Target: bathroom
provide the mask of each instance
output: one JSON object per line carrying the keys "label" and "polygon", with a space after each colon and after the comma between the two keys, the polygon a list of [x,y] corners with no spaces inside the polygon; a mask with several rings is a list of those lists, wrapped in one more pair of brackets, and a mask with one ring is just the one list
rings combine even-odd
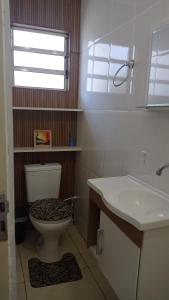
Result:
{"label": "bathroom", "polygon": [[[169,115],[168,88],[168,66],[169,4],[168,0],[39,0],[1,0],[0,9],[0,65],[2,71],[0,77],[0,219],[0,257],[2,262],[0,278],[0,299],[7,300],[61,299],[66,300],[86,299],[113,300],[169,300],[169,241],[167,237],[169,228],[169,211],[166,203],[169,198],[169,172],[167,163],[169,163],[168,119]],[[63,219],[49,200],[45,205],[43,199],[61,199],[64,209],[68,207],[68,214]],[[140,210],[150,204],[152,211],[151,220],[142,219],[137,210],[129,206],[132,200]],[[121,197],[125,196],[125,207],[107,202],[119,187]],[[6,198],[9,202],[9,213],[2,208]],[[32,213],[40,210],[42,222]],[[160,52],[159,61],[154,61],[155,51]],[[155,64],[160,64],[159,70],[155,70]],[[3,223],[8,223],[4,231]],[[41,144],[38,139],[37,135],[41,136]],[[155,213],[159,208],[158,219]],[[63,263],[67,254],[67,263]],[[36,204],[34,200],[43,201]],[[19,240],[15,246],[15,238]],[[43,39],[37,40],[43,34]],[[164,164],[164,169],[158,170]]]}

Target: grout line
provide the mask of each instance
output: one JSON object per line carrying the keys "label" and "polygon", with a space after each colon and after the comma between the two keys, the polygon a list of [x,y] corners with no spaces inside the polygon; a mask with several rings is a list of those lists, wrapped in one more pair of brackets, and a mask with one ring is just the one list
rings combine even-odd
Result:
{"label": "grout line", "polygon": [[24,286],[25,292],[26,300],[28,300],[28,296],[26,286],[26,282],[24,282]]}
{"label": "grout line", "polygon": [[20,283],[24,283],[25,279],[24,281],[24,274],[22,264],[21,255],[20,250],[20,246],[16,246],[16,252],[18,252],[19,263],[21,268],[22,277],[23,281]]}
{"label": "grout line", "polygon": [[107,298],[100,284],[99,285],[99,280],[97,280],[97,279],[94,275],[91,270],[94,268],[92,267],[90,268],[89,269],[91,274],[95,281],[99,287],[99,288],[102,292],[105,298],[106,300]]}
{"label": "grout line", "polygon": [[26,283],[26,277],[25,279],[24,269],[22,263],[22,258],[21,251],[22,251],[19,245],[19,249],[20,261],[21,267],[23,276],[24,284]]}
{"label": "grout line", "polygon": [[77,251],[77,252],[82,260],[84,264],[86,269],[90,269],[89,268],[84,258],[83,257],[81,252],[80,252],[73,239],[69,232],[68,231],[68,235],[71,240]]}
{"label": "grout line", "polygon": [[[105,292],[104,291],[104,290],[101,285],[99,279],[98,281],[94,274],[91,270],[95,268],[94,267],[90,267],[89,269],[91,274],[92,274],[92,276],[95,280],[95,281],[99,287],[99,288],[102,292],[102,294],[103,294],[105,299],[108,300],[108,298]],[[114,293],[115,295],[115,292],[107,280],[107,279],[104,275],[102,271],[99,267],[98,265],[98,267],[103,277],[105,277],[105,279],[110,287]],[[117,297],[113,300],[118,300],[117,296],[114,297]]]}
{"label": "grout line", "polygon": [[28,298],[26,288],[26,284],[24,274],[22,262],[21,253],[21,249],[19,245],[17,248],[19,258],[19,262],[21,267],[23,282],[22,283],[24,286],[24,288],[26,300],[28,300]]}
{"label": "grout line", "polygon": [[[68,234],[70,238],[74,244],[76,248],[77,249],[79,254],[83,260],[86,266],[86,267],[94,280],[98,288],[103,296],[105,300],[109,300],[108,299],[105,293],[104,292],[104,291],[99,283],[99,279],[98,281],[97,279],[94,275],[91,270],[95,268],[95,266],[89,266],[83,256],[83,252],[79,251],[79,250],[76,245],[71,234],[68,231]],[[94,256],[88,248],[84,249],[87,250],[91,253],[91,254],[94,258]],[[80,233],[78,231],[79,236],[81,237]],[[103,272],[100,269],[101,273]],[[97,265],[96,266],[97,268]]]}
{"label": "grout line", "polygon": [[[107,299],[104,293],[100,287],[98,283],[98,282],[95,277],[92,273],[91,270],[93,267],[90,267],[86,262],[83,256],[83,253],[79,251],[79,250],[74,242],[73,238],[72,237],[68,231],[68,234],[70,238],[74,244],[76,248],[77,249],[80,256],[84,262],[86,266],[86,268],[89,272],[91,276],[94,280],[94,281],[96,284],[98,288],[103,296],[105,300],[107,300]],[[87,249],[88,251],[90,250],[88,249]]]}
{"label": "grout line", "polygon": [[127,26],[128,24],[132,23],[132,24],[136,22],[138,18],[139,18],[145,15],[150,12],[153,8],[156,8],[156,6],[159,6],[161,2],[161,0],[159,0],[154,4],[150,5],[149,7],[138,13],[136,11],[136,6],[135,9],[135,13],[133,10],[134,15],[129,19],[125,21],[121,24],[117,26],[111,31],[109,33],[109,31],[98,37],[93,41],[92,40],[91,44],[85,47],[83,48],[85,49],[81,49],[81,53],[83,53],[88,52],[89,48],[94,46],[98,43],[105,39],[106,37],[110,36],[114,33],[122,28]]}
{"label": "grout line", "polygon": [[[74,241],[74,239],[70,236],[71,239],[79,253],[82,254],[89,249],[87,247],[85,248],[84,246],[84,250],[80,250]],[[80,235],[80,237],[81,237],[81,236]],[[81,247],[80,246],[80,248],[81,248]]]}
{"label": "grout line", "polygon": [[67,231],[68,236],[71,240],[73,243],[73,244],[78,252],[79,254],[79,250],[76,245],[73,238],[72,238],[71,234]]}
{"label": "grout line", "polygon": [[91,271],[91,268],[93,267],[88,266],[88,265],[83,257],[81,252],[79,250],[74,242],[74,241],[71,235],[69,234],[71,233],[68,233],[70,238],[78,251],[78,253],[83,261],[84,261],[86,268],[89,272],[90,274],[97,286],[103,296],[105,300],[107,300],[107,299],[104,294],[97,281]]}
{"label": "grout line", "polygon": [[[105,295],[97,280],[91,271],[91,270],[93,267],[88,266],[88,265],[82,255],[82,253],[81,253],[76,245],[72,236],[68,231],[67,233],[70,239],[75,247],[77,251],[77,252],[83,261],[85,266],[85,267],[81,269],[86,269],[88,270],[90,274],[97,286],[97,287],[101,293],[105,300],[108,300]],[[24,287],[26,299],[27,300],[29,299],[28,296],[26,285],[27,281],[24,275],[23,267],[22,262],[22,257],[21,255],[22,249],[19,245],[18,250],[19,258],[22,271],[24,282],[21,284],[24,284]],[[29,281],[28,282],[29,284]]]}
{"label": "grout line", "polygon": [[103,296],[105,300],[107,300],[107,298],[99,284],[97,280],[91,271],[91,269],[94,267],[90,267],[92,268],[89,268],[89,271],[98,288]]}
{"label": "grout line", "polygon": [[[81,257],[85,264],[87,270],[88,269],[90,271],[90,267],[87,263],[82,255],[83,254],[79,252],[80,257]],[[92,272],[90,272],[90,273],[91,273]]]}
{"label": "grout line", "polygon": [[[73,238],[69,232],[68,233],[68,234],[70,238],[78,252],[79,255],[83,262],[85,266],[85,268],[89,270],[89,267],[84,257],[83,256],[83,252],[79,251],[79,250],[75,243]],[[84,251],[88,250],[89,249],[85,249]]]}

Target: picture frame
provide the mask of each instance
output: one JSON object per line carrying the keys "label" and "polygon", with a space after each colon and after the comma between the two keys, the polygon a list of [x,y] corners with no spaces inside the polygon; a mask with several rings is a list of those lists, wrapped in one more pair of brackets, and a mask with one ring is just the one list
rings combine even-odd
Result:
{"label": "picture frame", "polygon": [[52,134],[51,130],[40,130],[36,129],[35,131],[34,129],[34,146],[35,148],[39,147],[48,148],[52,147]]}

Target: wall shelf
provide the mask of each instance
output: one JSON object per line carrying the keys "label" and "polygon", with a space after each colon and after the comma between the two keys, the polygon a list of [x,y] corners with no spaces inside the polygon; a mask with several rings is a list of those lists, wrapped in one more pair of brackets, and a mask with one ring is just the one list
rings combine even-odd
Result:
{"label": "wall shelf", "polygon": [[73,109],[69,108],[53,108],[37,107],[13,107],[14,112],[15,110],[20,111],[43,111],[58,112],[83,112],[83,110],[79,108],[75,109],[71,108]]}
{"label": "wall shelf", "polygon": [[145,106],[141,106],[135,107],[138,109],[143,109],[147,111],[169,111],[169,105],[149,105]]}
{"label": "wall shelf", "polygon": [[37,148],[31,147],[18,147],[14,148],[14,153],[32,153],[49,152],[78,152],[82,151],[82,148],[80,147],[68,147],[64,146],[66,147],[53,147],[45,148],[41,147]]}

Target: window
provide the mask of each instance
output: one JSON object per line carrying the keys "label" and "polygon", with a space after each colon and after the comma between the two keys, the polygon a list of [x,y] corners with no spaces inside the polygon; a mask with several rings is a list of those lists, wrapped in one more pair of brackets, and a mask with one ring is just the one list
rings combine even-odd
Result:
{"label": "window", "polygon": [[29,87],[35,88],[50,89],[67,90],[68,88],[68,35],[59,32],[17,27],[12,27],[12,40],[13,62],[14,86]]}

